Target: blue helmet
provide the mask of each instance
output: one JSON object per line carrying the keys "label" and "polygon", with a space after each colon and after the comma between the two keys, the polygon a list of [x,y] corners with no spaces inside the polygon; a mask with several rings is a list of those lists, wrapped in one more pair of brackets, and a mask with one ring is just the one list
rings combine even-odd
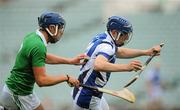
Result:
{"label": "blue helmet", "polygon": [[39,18],[38,16],[38,23],[40,27],[45,28],[46,28],[50,25],[56,25],[65,26],[65,21],[62,16],[61,17],[58,13],[52,12],[47,12],[43,13]]}
{"label": "blue helmet", "polygon": [[109,18],[107,24],[107,30],[108,32],[112,30],[116,30],[121,33],[132,33],[133,31],[132,24],[126,19],[122,17],[117,16],[113,16]]}

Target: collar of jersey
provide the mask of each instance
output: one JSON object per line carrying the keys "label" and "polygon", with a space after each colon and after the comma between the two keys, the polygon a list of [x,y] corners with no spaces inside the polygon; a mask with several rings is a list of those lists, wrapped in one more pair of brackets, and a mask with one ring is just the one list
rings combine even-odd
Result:
{"label": "collar of jersey", "polygon": [[111,43],[114,44],[115,44],[109,33],[106,31],[105,30],[105,34],[107,35],[108,41],[109,39]]}
{"label": "collar of jersey", "polygon": [[45,46],[47,46],[47,42],[44,35],[43,35],[37,28],[36,33],[42,40]]}

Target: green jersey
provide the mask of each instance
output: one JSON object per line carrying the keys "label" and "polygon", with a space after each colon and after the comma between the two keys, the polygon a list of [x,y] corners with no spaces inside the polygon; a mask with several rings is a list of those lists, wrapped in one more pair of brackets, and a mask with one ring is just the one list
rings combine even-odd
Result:
{"label": "green jersey", "polygon": [[7,79],[6,83],[8,87],[14,94],[21,95],[27,95],[32,93],[33,91],[35,80],[33,71],[32,67],[40,67],[45,66],[46,52],[47,52],[45,44],[43,41],[45,40],[41,38],[44,37],[41,33],[40,35],[36,34],[40,31],[35,32],[30,34],[25,37],[17,55],[16,58],[15,64],[12,70],[11,69],[11,74],[9,78]]}

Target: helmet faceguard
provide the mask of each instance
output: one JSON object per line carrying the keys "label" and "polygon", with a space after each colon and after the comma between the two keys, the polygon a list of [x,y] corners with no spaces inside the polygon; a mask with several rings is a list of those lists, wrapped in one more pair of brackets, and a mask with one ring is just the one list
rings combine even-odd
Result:
{"label": "helmet faceguard", "polygon": [[[113,16],[108,19],[107,28],[108,34],[109,32],[116,45],[117,47],[118,45],[118,47],[126,44],[131,40],[133,33],[133,29],[131,23],[124,18],[117,16]],[[128,39],[126,40],[121,44],[116,44],[116,42],[119,38],[124,36],[125,35],[127,34],[128,35]],[[112,32],[112,30],[116,30],[118,33],[118,34],[115,38],[113,37],[112,36],[111,30]]]}
{"label": "helmet faceguard", "polygon": [[126,35],[128,36],[128,40],[127,38],[122,44],[115,44],[119,46],[117,47],[119,47],[123,46],[127,44],[131,41],[133,34],[132,32],[126,33],[121,33],[119,32],[118,36],[120,37],[116,37],[117,40],[121,37],[125,35]]}
{"label": "helmet faceguard", "polygon": [[[58,31],[63,32],[65,27],[65,23],[66,25],[65,21],[62,16],[61,17],[58,13],[50,12],[46,12],[44,13],[39,17],[38,18],[38,23],[40,27],[41,28],[45,30],[48,34],[49,40],[51,43],[57,43],[55,42],[59,41],[60,37],[56,38],[53,36],[57,36],[58,32]],[[54,26],[55,30],[55,32],[53,33],[50,32],[49,27],[50,26]]]}

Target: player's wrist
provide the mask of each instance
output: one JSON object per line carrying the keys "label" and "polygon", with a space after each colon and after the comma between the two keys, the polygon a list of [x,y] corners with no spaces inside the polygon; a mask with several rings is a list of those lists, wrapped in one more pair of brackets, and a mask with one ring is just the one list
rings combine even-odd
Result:
{"label": "player's wrist", "polygon": [[151,49],[146,49],[148,50],[143,50],[143,55],[148,56],[152,55],[151,54]]}
{"label": "player's wrist", "polygon": [[66,79],[67,84],[71,87],[73,87],[73,85],[70,81],[70,76],[67,74],[66,73],[67,81]]}
{"label": "player's wrist", "polygon": [[70,76],[67,74],[66,75],[66,80],[65,80],[68,84],[69,82]]}
{"label": "player's wrist", "polygon": [[71,65],[73,64],[73,58],[68,58],[68,59],[67,63]]}

